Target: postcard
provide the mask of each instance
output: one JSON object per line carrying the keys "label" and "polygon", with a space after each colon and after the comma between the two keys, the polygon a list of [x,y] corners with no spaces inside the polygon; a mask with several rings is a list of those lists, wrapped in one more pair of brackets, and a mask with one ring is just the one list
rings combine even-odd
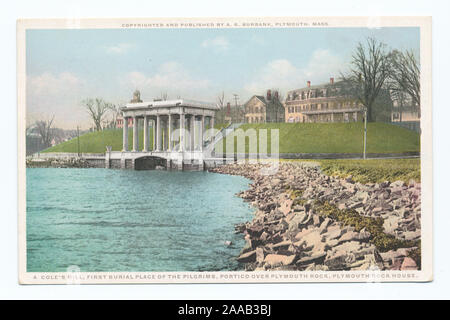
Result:
{"label": "postcard", "polygon": [[28,284],[213,283],[350,282],[424,282],[432,280],[432,184],[431,17],[243,17],[239,18],[63,19],[25,19],[17,21],[19,283]]}

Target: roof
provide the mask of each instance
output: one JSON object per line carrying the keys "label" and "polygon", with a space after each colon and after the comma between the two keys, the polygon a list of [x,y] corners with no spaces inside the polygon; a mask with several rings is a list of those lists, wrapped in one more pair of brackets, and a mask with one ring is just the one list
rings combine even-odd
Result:
{"label": "roof", "polygon": [[264,96],[258,95],[254,95],[254,97],[258,98],[260,100],[265,103],[267,103],[267,102]]}
{"label": "roof", "polygon": [[312,90],[319,89],[323,89],[331,87],[338,87],[343,85],[344,83],[341,79],[340,81],[336,81],[332,84],[329,82],[321,84],[316,85],[312,85],[309,87],[305,87],[288,91],[288,94],[293,92],[302,91]]}
{"label": "roof", "polygon": [[[255,97],[265,104],[267,105],[267,104],[275,102],[274,101],[274,99],[267,101],[264,96],[260,95],[254,95],[245,103],[246,105],[249,101]],[[277,101],[280,103],[281,105],[281,101]]]}
{"label": "roof", "polygon": [[182,106],[214,110],[218,110],[219,108],[215,103],[211,103],[199,101],[184,99],[173,99],[175,100],[153,101],[146,101],[138,103],[127,103],[124,107],[128,109],[139,108],[147,107],[152,108],[169,107]]}

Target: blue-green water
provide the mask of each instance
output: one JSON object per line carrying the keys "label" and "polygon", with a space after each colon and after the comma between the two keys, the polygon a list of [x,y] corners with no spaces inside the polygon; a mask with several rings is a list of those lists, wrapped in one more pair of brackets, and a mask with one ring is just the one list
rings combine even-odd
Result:
{"label": "blue-green water", "polygon": [[[247,188],[249,180],[241,177],[202,172],[136,171],[126,170],[92,169],[27,168],[27,271],[32,272],[51,272],[66,271],[69,266],[77,265],[81,271],[200,271],[235,270],[239,267],[235,259],[244,243],[242,235],[234,233],[234,225],[251,219],[251,208],[234,194]],[[225,241],[233,241],[233,246],[225,246]]]}

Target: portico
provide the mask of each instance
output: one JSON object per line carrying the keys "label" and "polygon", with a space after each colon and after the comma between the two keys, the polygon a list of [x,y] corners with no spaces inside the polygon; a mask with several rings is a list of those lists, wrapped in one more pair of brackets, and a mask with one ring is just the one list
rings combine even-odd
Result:
{"label": "portico", "polygon": [[[123,116],[123,147],[121,152],[113,152],[112,157],[120,156],[125,163],[126,159],[134,159],[149,156],[165,158],[168,162],[168,167],[182,169],[184,163],[202,168],[203,164],[203,149],[205,145],[205,141],[212,137],[205,138],[205,131],[206,125],[213,129],[215,119],[216,105],[183,99],[175,100],[143,102],[132,102],[127,104],[121,109]],[[129,118],[133,118],[132,139],[131,151],[129,145]],[[139,142],[139,134],[142,130],[143,136],[143,142]],[[153,140],[150,144],[150,130],[152,130]]]}

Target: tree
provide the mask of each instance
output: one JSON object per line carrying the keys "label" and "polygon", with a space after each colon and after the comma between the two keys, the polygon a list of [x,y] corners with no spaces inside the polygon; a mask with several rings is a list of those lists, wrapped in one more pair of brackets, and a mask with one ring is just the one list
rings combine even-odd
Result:
{"label": "tree", "polygon": [[110,103],[106,103],[107,109],[111,111],[112,115],[112,118],[109,127],[112,128],[116,128],[117,117],[120,113],[120,108],[118,104]]}
{"label": "tree", "polygon": [[83,106],[85,107],[87,111],[94,123],[96,131],[97,130],[98,131],[102,130],[102,125],[103,119],[109,109],[109,104],[104,101],[103,99],[99,98],[91,99],[93,98],[89,98],[82,101]]}
{"label": "tree", "polygon": [[354,96],[367,110],[367,121],[374,121],[374,103],[381,91],[384,87],[391,72],[391,56],[386,50],[384,44],[372,38],[368,38],[366,47],[361,43],[359,43],[352,57],[351,67],[348,75],[341,75],[346,86],[345,90],[350,90],[350,94]]}
{"label": "tree", "polygon": [[[282,92],[277,88],[273,88],[271,89],[272,95],[272,99],[271,103],[275,104],[273,109],[274,113],[268,117],[272,119],[272,122],[277,122],[280,120],[284,123],[284,109],[283,102],[284,98]],[[282,119],[278,119],[281,118],[281,115],[283,115]]]}
{"label": "tree", "polygon": [[225,98],[223,90],[219,96],[218,94],[216,106],[217,105],[219,109],[217,113],[217,123],[224,123],[225,115]]}
{"label": "tree", "polygon": [[398,94],[402,94],[399,92],[407,93],[411,98],[415,107],[418,108],[419,116],[420,118],[420,105],[421,101],[420,92],[420,65],[413,52],[409,50],[405,52],[394,50],[391,55],[392,57],[392,71],[390,77],[392,81],[392,91]]}
{"label": "tree", "polygon": [[395,87],[393,85],[391,88],[391,96],[393,100],[397,102],[397,107],[399,115],[399,121],[402,122],[403,115],[403,111],[405,104],[406,98],[406,94],[403,90],[399,90]]}
{"label": "tree", "polygon": [[37,129],[38,133],[41,138],[44,147],[46,148],[51,146],[51,143],[54,136],[53,135],[53,131],[54,131],[52,127],[54,119],[54,114],[50,119],[46,120],[39,120],[35,122],[35,125]]}

